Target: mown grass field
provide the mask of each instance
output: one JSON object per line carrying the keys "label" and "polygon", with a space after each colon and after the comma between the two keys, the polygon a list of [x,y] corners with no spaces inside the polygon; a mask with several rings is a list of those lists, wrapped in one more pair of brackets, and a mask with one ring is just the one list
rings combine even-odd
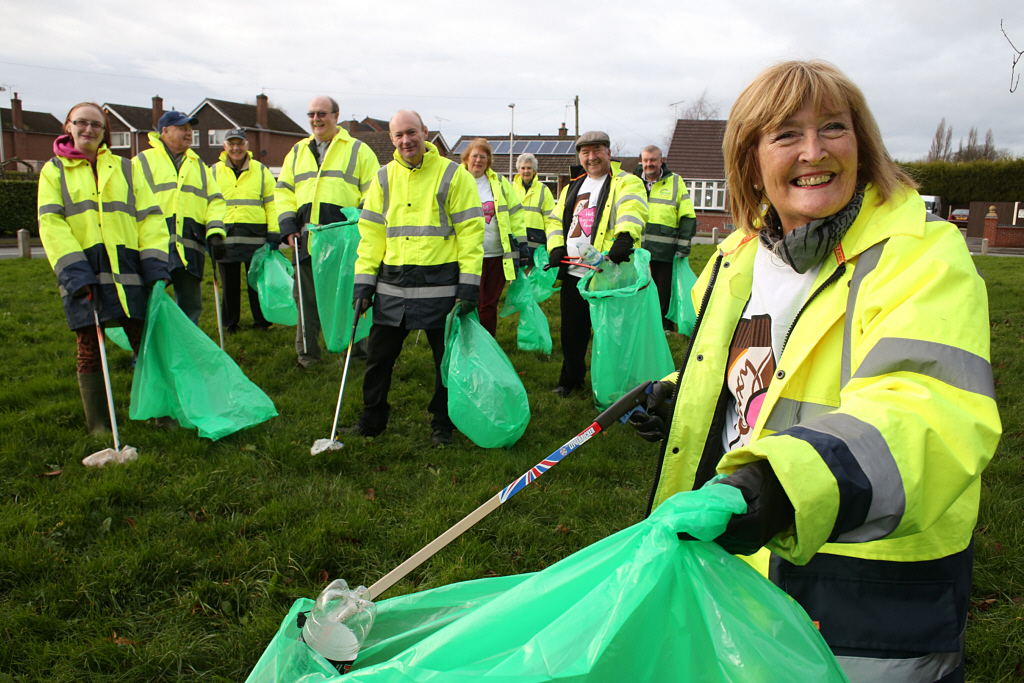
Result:
{"label": "mown grass field", "polygon": [[[0,524],[0,681],[244,681],[296,597],[315,597],[330,578],[369,585],[589,424],[597,412],[588,396],[559,400],[548,392],[556,384],[561,356],[556,332],[552,359],[515,350],[515,318],[499,319],[499,339],[529,392],[532,420],[523,438],[508,450],[481,450],[457,432],[453,446],[430,450],[427,405],[434,382],[427,340],[410,335],[394,376],[392,420],[385,435],[372,440],[350,437],[343,450],[310,456],[312,441],[329,436],[344,357],[330,354],[311,371],[296,368],[292,327],[253,332],[243,309],[243,331],[227,339],[228,351],[252,380],[272,397],[280,413],[276,419],[216,442],[127,420],[131,354],[110,348],[114,390],[123,441],[138,448],[140,460],[127,466],[88,470],[79,461],[110,441],[86,436],[76,380],[74,335],[66,328],[52,271],[44,260],[0,262]],[[468,579],[538,570],[643,517],[655,466],[656,448],[633,435],[631,428],[615,425],[500,508],[394,588],[390,596]],[[975,260],[989,283],[995,372],[1005,435],[986,476],[976,543],[974,603],[968,630],[969,680],[1024,681],[1024,389],[1024,322],[1020,259],[988,257]],[[353,360],[340,423],[353,423],[361,406],[362,362]],[[208,277],[202,327],[216,339],[212,284]],[[690,261],[697,272],[713,249],[697,246]],[[541,305],[557,331],[557,296]],[[685,339],[670,341],[675,361],[681,360]]]}

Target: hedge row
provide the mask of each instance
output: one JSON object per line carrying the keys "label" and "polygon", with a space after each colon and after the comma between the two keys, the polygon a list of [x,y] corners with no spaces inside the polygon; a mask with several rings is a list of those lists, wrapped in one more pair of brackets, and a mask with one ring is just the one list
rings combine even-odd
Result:
{"label": "hedge row", "polygon": [[974,201],[1007,202],[1024,200],[1024,159],[1001,161],[977,161],[964,163],[930,162],[900,163],[899,165],[921,184],[920,193],[926,195],[938,195],[946,206]]}
{"label": "hedge row", "polygon": [[37,181],[12,180],[0,182],[0,237],[15,237],[20,229],[28,229],[33,237],[38,237],[37,208]]}

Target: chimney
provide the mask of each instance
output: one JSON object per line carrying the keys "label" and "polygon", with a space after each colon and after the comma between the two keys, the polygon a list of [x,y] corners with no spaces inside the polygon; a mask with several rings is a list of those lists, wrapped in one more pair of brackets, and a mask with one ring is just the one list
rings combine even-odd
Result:
{"label": "chimney", "polygon": [[152,123],[153,129],[159,132],[158,123],[159,125],[159,120],[162,116],[164,112],[163,107],[163,102],[162,98],[158,96],[154,96],[152,99]]}
{"label": "chimney", "polygon": [[256,119],[257,127],[264,129],[268,129],[268,97],[264,94],[260,94],[256,96],[256,105],[257,109],[256,114]]}
{"label": "chimney", "polygon": [[348,121],[348,131],[350,134],[354,134],[360,130],[360,124],[354,118]]}
{"label": "chimney", "polygon": [[564,121],[561,126],[558,130],[558,134],[560,138],[564,138],[568,137],[568,131]]}
{"label": "chimney", "polygon": [[24,130],[23,120],[22,103],[17,93],[14,93],[11,103],[11,116],[12,128],[15,130]]}

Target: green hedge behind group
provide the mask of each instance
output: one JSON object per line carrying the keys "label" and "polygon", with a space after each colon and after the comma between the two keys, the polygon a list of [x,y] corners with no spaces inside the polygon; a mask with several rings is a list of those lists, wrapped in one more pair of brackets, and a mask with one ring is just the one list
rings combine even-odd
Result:
{"label": "green hedge behind group", "polygon": [[979,161],[963,163],[939,162],[900,163],[899,165],[921,184],[920,193],[924,195],[938,195],[946,206],[974,201],[1007,202],[1024,200],[1024,159],[999,161]]}
{"label": "green hedge behind group", "polygon": [[38,237],[37,208],[37,181],[10,180],[0,182],[0,237],[15,237],[20,229],[28,229],[33,237]]}

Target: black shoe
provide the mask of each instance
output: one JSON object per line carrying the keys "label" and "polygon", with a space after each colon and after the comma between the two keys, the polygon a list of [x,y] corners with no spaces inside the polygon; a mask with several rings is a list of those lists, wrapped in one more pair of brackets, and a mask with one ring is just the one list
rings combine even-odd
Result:
{"label": "black shoe", "polygon": [[238,325],[231,325],[224,328],[224,333],[227,335],[233,335],[240,331]]}
{"label": "black shoe", "polygon": [[435,429],[432,434],[430,441],[432,447],[437,447],[452,444],[452,434],[450,431],[446,431],[439,429]]}
{"label": "black shoe", "polygon": [[559,385],[554,389],[550,392],[561,398],[566,398],[575,392],[578,387],[569,388],[562,385]]}
{"label": "black shoe", "polygon": [[263,323],[255,323],[252,325],[252,329],[262,331],[268,330],[272,328],[273,324],[269,322]]}
{"label": "black shoe", "polygon": [[354,435],[362,436],[368,438],[372,438],[381,434],[385,430],[374,431],[367,429],[360,422],[347,427],[341,428],[337,431],[341,434]]}

